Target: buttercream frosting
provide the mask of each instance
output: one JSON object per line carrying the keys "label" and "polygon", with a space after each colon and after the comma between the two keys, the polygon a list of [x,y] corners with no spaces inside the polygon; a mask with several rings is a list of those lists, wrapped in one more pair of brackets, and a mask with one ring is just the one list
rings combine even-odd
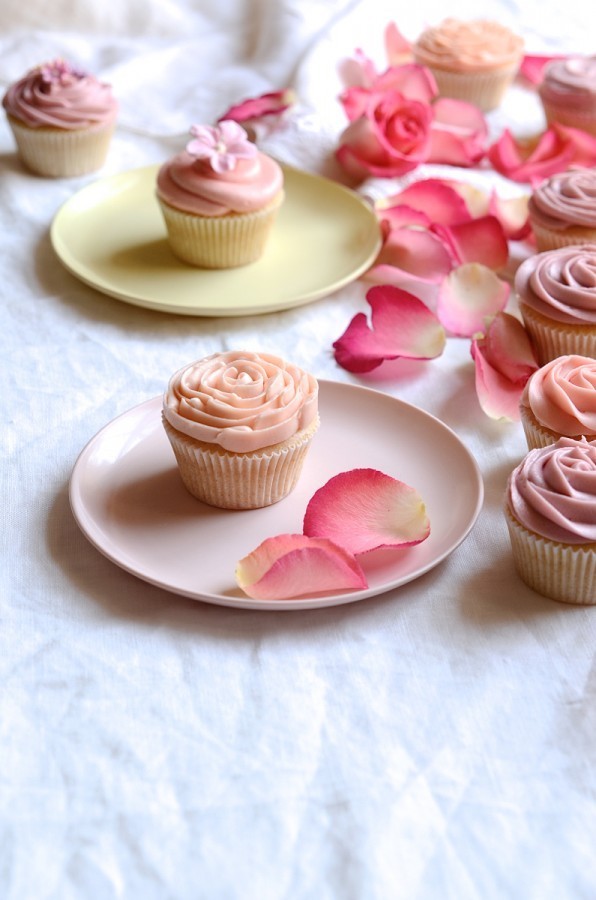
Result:
{"label": "buttercream frosting", "polygon": [[539,92],[543,102],[560,106],[578,113],[592,114],[596,109],[596,55],[587,57],[573,57],[561,60],[555,60],[548,64],[545,69],[543,79],[539,87]]}
{"label": "buttercream frosting", "polygon": [[567,544],[577,545],[596,542],[596,443],[563,437],[554,444],[530,451],[510,475],[507,488],[507,499],[510,510],[519,523],[529,530],[547,539]]}
{"label": "buttercream frosting", "polygon": [[177,430],[197,440],[217,445],[226,450],[238,453],[252,452],[288,439],[311,424],[318,416],[318,383],[312,375],[274,355],[244,351],[229,351],[214,354],[183,367],[172,376],[164,394],[163,407],[164,417]]}
{"label": "buttercream frosting", "polygon": [[246,213],[265,208],[283,188],[283,174],[279,165],[271,158],[260,152],[250,159],[240,159],[231,171],[215,172],[207,160],[198,159],[185,150],[161,166],[157,179],[157,193],[159,198],[175,208],[192,214],[204,216],[221,216],[231,212]]}
{"label": "buttercream frosting", "polygon": [[521,301],[540,314],[565,324],[596,325],[596,244],[570,245],[570,246],[542,252],[527,258],[519,267],[515,276],[515,289]]}
{"label": "buttercream frosting", "polygon": [[549,362],[533,373],[526,384],[520,404],[531,412],[540,425],[561,435],[569,437],[592,436],[596,435],[596,359],[577,355],[565,355]]}
{"label": "buttercream frosting", "polygon": [[94,76],[72,68],[68,63],[57,60],[50,63],[33,68],[22,78],[9,87],[3,98],[3,106],[8,114],[31,128],[47,127],[74,130],[111,122],[117,114],[118,105],[112,93],[111,86],[98,80]]}
{"label": "buttercream frosting", "polygon": [[461,21],[454,18],[447,18],[438,25],[424,30],[414,45],[414,50],[417,61],[424,65],[451,71],[478,71],[520,62],[523,50],[523,40],[506,27],[495,21],[486,20]]}
{"label": "buttercream frosting", "polygon": [[532,221],[545,228],[558,232],[575,227],[596,228],[596,168],[573,168],[561,173],[553,175],[535,189],[529,200],[528,210]]}

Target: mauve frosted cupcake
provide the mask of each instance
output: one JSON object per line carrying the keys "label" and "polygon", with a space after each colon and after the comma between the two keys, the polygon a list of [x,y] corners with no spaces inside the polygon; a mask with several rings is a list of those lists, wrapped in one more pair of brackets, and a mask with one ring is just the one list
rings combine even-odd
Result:
{"label": "mauve frosted cupcake", "polygon": [[282,169],[273,159],[262,153],[249,140],[243,127],[232,121],[222,121],[217,126],[193,125],[190,130],[194,138],[186,145],[186,150],[162,165],[158,173],[156,193],[164,218],[172,251],[181,260],[197,267],[220,269],[246,265],[259,259],[264,252],[271,230],[284,197]]}
{"label": "mauve frosted cupcake", "polygon": [[436,26],[425,29],[413,46],[415,61],[431,70],[435,78],[441,96],[465,100],[474,104],[484,111],[489,111],[499,105],[505,92],[517,73],[523,56],[523,39],[501,24],[491,20],[460,21],[454,18],[448,18]]}
{"label": "mauve frosted cupcake", "polygon": [[538,361],[542,365],[560,356],[571,354],[587,357],[596,357],[596,243],[576,246],[567,246],[533,255],[524,261],[517,270],[514,283],[524,324],[534,347]]}
{"label": "mauve frosted cupcake", "polygon": [[596,242],[596,168],[574,168],[552,176],[535,188],[528,202],[528,214],[539,252],[565,246]]}
{"label": "mauve frosted cupcake", "polygon": [[318,427],[318,384],[314,376],[274,355],[244,351],[230,351],[212,355],[183,367],[171,377],[163,401],[163,424],[176,458],[181,477],[188,491],[200,500],[213,506],[232,509],[253,509],[267,506],[281,500],[295,487],[311,442]]}
{"label": "mauve frosted cupcake", "polygon": [[33,172],[42,176],[61,177],[73,177],[94,172],[104,164],[115,126],[118,106],[109,85],[61,60],[56,60],[35,68],[9,87],[2,101],[23,163]]}
{"label": "mauve frosted cupcake", "polygon": [[534,590],[555,600],[586,605],[596,604],[596,443],[562,437],[554,444],[529,451],[509,477],[504,510],[510,537],[515,566],[521,578]]}
{"label": "mauve frosted cupcake", "polygon": [[590,441],[596,440],[596,359],[575,355],[565,355],[557,358],[535,371],[526,384],[520,403],[520,414],[529,449],[547,446],[564,436],[576,439],[583,437]]}
{"label": "mauve frosted cupcake", "polygon": [[596,56],[580,57],[575,56],[562,60],[554,60],[546,66],[541,84],[538,90],[548,124],[559,123],[565,126],[578,128],[596,136]]}

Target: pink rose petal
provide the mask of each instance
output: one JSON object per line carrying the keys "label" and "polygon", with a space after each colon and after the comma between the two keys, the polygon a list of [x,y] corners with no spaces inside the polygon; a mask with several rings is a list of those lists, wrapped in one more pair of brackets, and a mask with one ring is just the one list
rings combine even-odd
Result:
{"label": "pink rose petal", "polygon": [[347,370],[356,373],[368,372],[378,367],[385,360],[392,360],[403,357],[413,359],[431,359],[441,354],[445,344],[445,331],[434,314],[414,295],[391,285],[373,286],[367,293],[366,298],[371,307],[371,323],[369,327],[365,313],[359,313],[353,318],[345,332],[333,345],[336,362]]}
{"label": "pink rose petal", "polygon": [[406,205],[387,205],[385,200],[380,200],[375,203],[375,210],[377,217],[381,223],[386,222],[389,226],[389,230],[396,229],[409,225],[427,227],[431,225],[431,220],[425,212],[418,210]]}
{"label": "pink rose petal", "polygon": [[510,285],[500,280],[490,268],[477,263],[467,263],[456,268],[444,280],[439,289],[437,303],[437,315],[444,327],[454,335],[469,337],[484,330],[484,321],[487,316],[493,316],[505,307],[510,291]]}
{"label": "pink rose petal", "polygon": [[232,120],[239,123],[264,116],[279,115],[296,102],[295,93],[290,89],[266,93],[255,98],[248,98],[230,107],[217,121]]}
{"label": "pink rose petal", "polygon": [[482,112],[475,106],[463,101],[442,97],[433,104],[434,117],[431,132],[431,146],[427,162],[469,167],[476,165],[486,154],[488,128]]}
{"label": "pink rose petal", "polygon": [[473,262],[482,264],[494,270],[499,270],[506,265],[509,253],[508,243],[502,226],[495,216],[489,215],[467,222],[456,224],[448,228],[434,226],[433,230],[450,249],[453,256],[460,264]]}
{"label": "pink rose petal", "polygon": [[455,261],[442,238],[425,229],[404,227],[389,232],[372,269],[367,273],[367,277],[372,274],[377,267],[389,265],[426,283],[439,283],[451,270]]}
{"label": "pink rose petal", "polygon": [[402,65],[413,60],[413,54],[411,44],[401,33],[394,22],[390,22],[385,29],[384,36],[385,52],[390,66]]}
{"label": "pink rose petal", "polygon": [[468,183],[449,179],[444,179],[443,183],[455,190],[463,199],[472,218],[479,218],[489,213],[489,198],[486,192]]}
{"label": "pink rose petal", "polygon": [[296,534],[284,534],[267,539],[238,563],[236,570],[236,582],[248,596],[260,600],[283,600],[313,594],[363,589],[367,587],[366,578],[359,564],[349,552],[325,537],[319,538]]}
{"label": "pink rose petal", "polygon": [[516,421],[520,418],[519,404],[524,387],[531,374],[538,368],[528,336],[519,320],[507,313],[499,313],[491,322],[484,337],[475,339],[471,346],[471,352],[475,365],[475,377],[476,391],[481,408],[490,418]]}
{"label": "pink rose petal", "polygon": [[574,128],[557,123],[553,123],[552,128],[559,137],[570,144],[573,150],[573,165],[583,167],[590,167],[596,165],[596,136],[580,129]]}
{"label": "pink rose petal", "polygon": [[404,65],[391,66],[377,78],[372,89],[375,93],[382,94],[392,91],[396,91],[410,100],[414,100],[428,105],[438,94],[436,82],[430,71],[424,67],[413,63]]}
{"label": "pink rose petal", "polygon": [[430,534],[430,526],[423,501],[415,489],[384,473],[371,468],[362,468],[343,472],[333,477],[313,495],[307,507],[303,527],[304,533],[314,537],[326,536],[355,555],[381,548],[394,548],[418,544]]}
{"label": "pink rose petal", "polygon": [[524,56],[518,73],[529,82],[532,86],[538,86],[542,80],[544,68],[550,62],[557,59],[564,59],[565,55],[561,54],[549,55],[537,55],[529,54]]}
{"label": "pink rose petal", "polygon": [[542,180],[553,174],[566,170],[576,159],[577,153],[572,137],[553,127],[546,130],[537,140],[527,141],[516,141],[508,130],[504,130],[501,136],[489,149],[487,153],[488,158],[494,168],[503,175],[517,182],[528,182],[532,184]]}
{"label": "pink rose petal", "polygon": [[431,222],[446,225],[469,221],[472,217],[464,200],[454,188],[441,179],[425,179],[413,183],[399,193],[391,196],[385,201],[389,207],[398,207],[404,205],[425,213]]}
{"label": "pink rose petal", "polygon": [[502,226],[506,237],[510,240],[521,240],[528,236],[531,229],[528,212],[528,205],[529,195],[526,194],[511,198],[500,198],[494,190],[490,195],[489,206],[489,212],[497,218]]}

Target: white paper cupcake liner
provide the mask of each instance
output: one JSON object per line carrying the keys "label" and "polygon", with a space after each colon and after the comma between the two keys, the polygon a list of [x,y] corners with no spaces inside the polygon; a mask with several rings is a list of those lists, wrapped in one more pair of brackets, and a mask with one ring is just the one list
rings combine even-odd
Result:
{"label": "white paper cupcake liner", "polygon": [[284,196],[281,191],[273,202],[261,210],[244,214],[231,214],[218,217],[204,217],[179,211],[158,198],[165,222],[172,251],[182,261],[201,268],[232,268],[246,265],[259,259],[263,254],[271,229]]}
{"label": "white paper cupcake liner", "polygon": [[22,125],[12,117],[9,117],[9,123],[13,132],[20,157],[29,170],[39,175],[51,177],[75,177],[93,172],[102,167],[105,162],[115,125],[114,121],[73,131],[50,128],[35,129]]}
{"label": "white paper cupcake liner", "polygon": [[543,252],[560,248],[596,242],[596,229],[584,228],[569,228],[562,231],[555,231],[544,227],[530,218],[530,223],[536,240],[537,252]]}
{"label": "white paper cupcake liner", "polygon": [[516,65],[504,67],[487,72],[454,72],[428,66],[436,80],[440,96],[463,100],[478,106],[482,111],[487,112],[499,106],[506,91],[515,77],[519,67],[517,62]]}
{"label": "white paper cupcake liner", "polygon": [[557,123],[569,127],[580,129],[592,135],[596,135],[596,103],[592,112],[583,114],[563,106],[558,105],[541,98],[541,100],[548,126]]}
{"label": "white paper cupcake liner", "polygon": [[[524,405],[520,407],[521,420],[529,450],[539,448],[553,445],[563,434],[556,433],[540,424],[530,409]],[[582,435],[564,435],[577,440],[581,439]],[[586,434],[587,440],[596,440],[596,435]]]}
{"label": "white paper cupcake liner", "polygon": [[535,351],[539,364],[543,365],[563,355],[574,354],[587,357],[596,358],[596,326],[582,325],[572,326],[546,319],[522,301],[519,305],[525,327]]}
{"label": "white paper cupcake liner", "polygon": [[566,545],[543,538],[526,529],[512,515],[507,506],[505,512],[511,543],[514,561],[518,574],[527,585],[542,595],[561,602],[584,605],[596,605],[596,545]]}
{"label": "white paper cupcake liner", "polygon": [[173,449],[183,483],[189,492],[198,499],[212,506],[230,509],[253,509],[268,506],[279,501],[293,490],[298,480],[312,439],[318,427],[318,419],[305,429],[286,441],[261,450],[246,454],[230,453],[216,446],[197,441],[173,428],[162,415],[163,424]]}

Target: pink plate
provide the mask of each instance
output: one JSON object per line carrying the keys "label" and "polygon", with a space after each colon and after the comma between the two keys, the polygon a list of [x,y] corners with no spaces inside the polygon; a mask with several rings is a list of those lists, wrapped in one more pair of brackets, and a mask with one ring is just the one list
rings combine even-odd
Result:
{"label": "pink plate", "polygon": [[[291,495],[269,508],[247,511],[226,511],[205,506],[188,494],[180,480],[172,452],[161,423],[161,397],[150,399],[109,422],[84,448],[75,464],[70,483],[70,502],[75,517],[85,536],[110,560],[141,579],[175,593],[218,605],[265,610],[292,610],[322,607],[357,601],[399,587],[425,573],[449,555],[469,533],[477,518],[483,501],[483,483],[476,461],[453,431],[429,413],[375,390],[332,381],[320,381],[321,425],[310,450],[299,484]],[[391,551],[377,551],[360,558],[369,583],[368,589],[276,601],[251,600],[235,585],[235,564],[266,538],[284,532],[301,532],[307,501],[333,474],[356,467],[374,467],[413,486],[425,501],[431,524],[430,538],[417,546]]]}

